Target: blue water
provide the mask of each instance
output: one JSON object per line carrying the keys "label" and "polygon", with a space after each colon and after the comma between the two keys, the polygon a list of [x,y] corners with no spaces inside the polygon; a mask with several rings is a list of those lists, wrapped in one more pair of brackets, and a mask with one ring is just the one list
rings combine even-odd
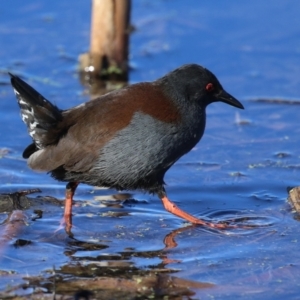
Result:
{"label": "blue water", "polygon": [[[18,274],[5,276],[0,286],[3,291],[7,286],[22,283],[24,275],[30,276],[43,275],[55,265],[58,269],[85,256],[84,265],[91,263],[98,257],[102,261],[112,262],[105,255],[119,255],[130,248],[135,254],[119,263],[120,268],[130,265],[146,269],[155,266],[161,269],[162,255],[145,258],[142,253],[161,250],[173,263],[166,264],[165,268],[177,269],[176,276],[194,281],[215,283],[215,288],[194,291],[196,299],[278,299],[297,299],[299,288],[299,261],[298,240],[299,224],[287,204],[287,188],[299,185],[300,172],[298,115],[300,95],[300,39],[299,2],[290,0],[275,0],[271,2],[212,1],[147,1],[133,1],[132,22],[136,30],[132,35],[130,47],[131,83],[153,80],[184,63],[194,62],[207,67],[217,75],[224,87],[244,104],[245,110],[241,111],[221,103],[214,103],[207,108],[207,127],[204,137],[196,147],[171,168],[166,177],[168,195],[182,208],[198,216],[220,220],[242,217],[248,217],[247,222],[264,226],[247,230],[235,230],[223,233],[210,231],[199,227],[188,228],[176,236],[177,247],[163,251],[165,236],[188,224],[164,211],[159,199],[146,194],[134,193],[130,196],[137,201],[122,204],[110,200],[113,206],[106,204],[115,192],[111,190],[99,190],[83,185],[78,188],[75,199],[82,200],[74,210],[75,235],[77,239],[105,246],[105,249],[90,251],[72,247],[62,231],[54,235],[63,211],[60,206],[44,212],[43,218],[28,224],[17,238],[31,240],[32,244],[19,248],[13,246],[14,238],[6,245],[0,265],[0,270],[7,271],[14,270]],[[9,153],[0,160],[1,193],[39,187],[44,194],[60,199],[64,198],[64,185],[55,181],[46,174],[39,174],[29,170],[20,155],[30,139],[20,118],[18,109],[6,72],[10,71],[23,77],[46,97],[63,109],[90,99],[86,89],[80,84],[77,72],[77,56],[89,49],[90,10],[89,1],[31,1],[11,0],[9,5],[1,4],[0,49],[0,127],[1,149],[8,149]],[[253,101],[260,98],[295,100],[295,104],[278,104]],[[121,213],[122,217],[113,217],[111,213]],[[65,255],[71,249],[73,254]]]}

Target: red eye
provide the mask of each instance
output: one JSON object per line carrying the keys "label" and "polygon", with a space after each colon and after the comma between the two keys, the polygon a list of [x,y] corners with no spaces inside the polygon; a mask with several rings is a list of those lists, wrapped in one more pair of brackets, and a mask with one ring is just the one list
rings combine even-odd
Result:
{"label": "red eye", "polygon": [[205,88],[206,90],[206,91],[210,92],[214,90],[214,85],[212,83],[208,83]]}

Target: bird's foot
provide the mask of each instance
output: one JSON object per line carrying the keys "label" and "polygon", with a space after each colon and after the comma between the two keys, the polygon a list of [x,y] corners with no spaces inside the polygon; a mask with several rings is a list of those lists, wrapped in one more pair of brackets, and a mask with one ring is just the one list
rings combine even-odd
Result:
{"label": "bird's foot", "polygon": [[215,223],[200,219],[186,212],[179,208],[176,204],[169,200],[165,194],[162,194],[161,199],[166,210],[175,215],[182,218],[191,223],[195,225],[199,225],[210,228],[211,229],[217,230],[236,229],[250,229],[258,226],[248,225],[244,225],[234,224],[232,223],[236,220],[230,220],[225,222]]}
{"label": "bird's foot", "polygon": [[197,225],[201,225],[205,227],[208,227],[212,229],[217,229],[221,230],[232,229],[239,228],[239,226],[237,225],[233,225],[226,222],[227,223],[221,222],[223,223],[216,223],[210,222],[195,218],[196,220],[192,222],[193,224]]}
{"label": "bird's foot", "polygon": [[193,224],[198,225],[200,225],[211,228],[212,229],[222,230],[233,229],[252,229],[258,227],[262,227],[259,225],[252,224],[254,225],[249,224],[245,225],[246,224],[234,224],[237,220],[235,219],[224,221],[217,223],[210,222],[201,220],[202,219],[197,219],[197,221],[195,222],[193,222]]}

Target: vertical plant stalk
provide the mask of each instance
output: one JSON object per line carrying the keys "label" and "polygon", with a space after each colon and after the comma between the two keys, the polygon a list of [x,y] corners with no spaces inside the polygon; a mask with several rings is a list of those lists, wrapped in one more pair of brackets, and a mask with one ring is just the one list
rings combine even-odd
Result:
{"label": "vertical plant stalk", "polygon": [[130,16],[131,0],[93,0],[92,9],[91,31],[90,52],[81,55],[79,59],[80,61],[80,72],[88,73],[93,77],[98,77],[104,79],[109,79],[128,80],[129,27],[130,23]]}

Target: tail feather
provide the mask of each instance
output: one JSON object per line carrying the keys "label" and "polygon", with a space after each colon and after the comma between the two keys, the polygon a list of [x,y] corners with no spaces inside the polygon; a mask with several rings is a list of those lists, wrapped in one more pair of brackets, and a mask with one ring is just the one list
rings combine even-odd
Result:
{"label": "tail feather", "polygon": [[29,85],[17,76],[13,75],[9,73],[11,77],[11,83],[14,89],[21,112],[21,116],[23,121],[26,125],[28,130],[29,135],[31,136],[37,148],[41,149],[50,144],[55,143],[58,137],[56,130],[58,124],[62,119],[62,115],[61,110],[46,99],[34,89]]}

